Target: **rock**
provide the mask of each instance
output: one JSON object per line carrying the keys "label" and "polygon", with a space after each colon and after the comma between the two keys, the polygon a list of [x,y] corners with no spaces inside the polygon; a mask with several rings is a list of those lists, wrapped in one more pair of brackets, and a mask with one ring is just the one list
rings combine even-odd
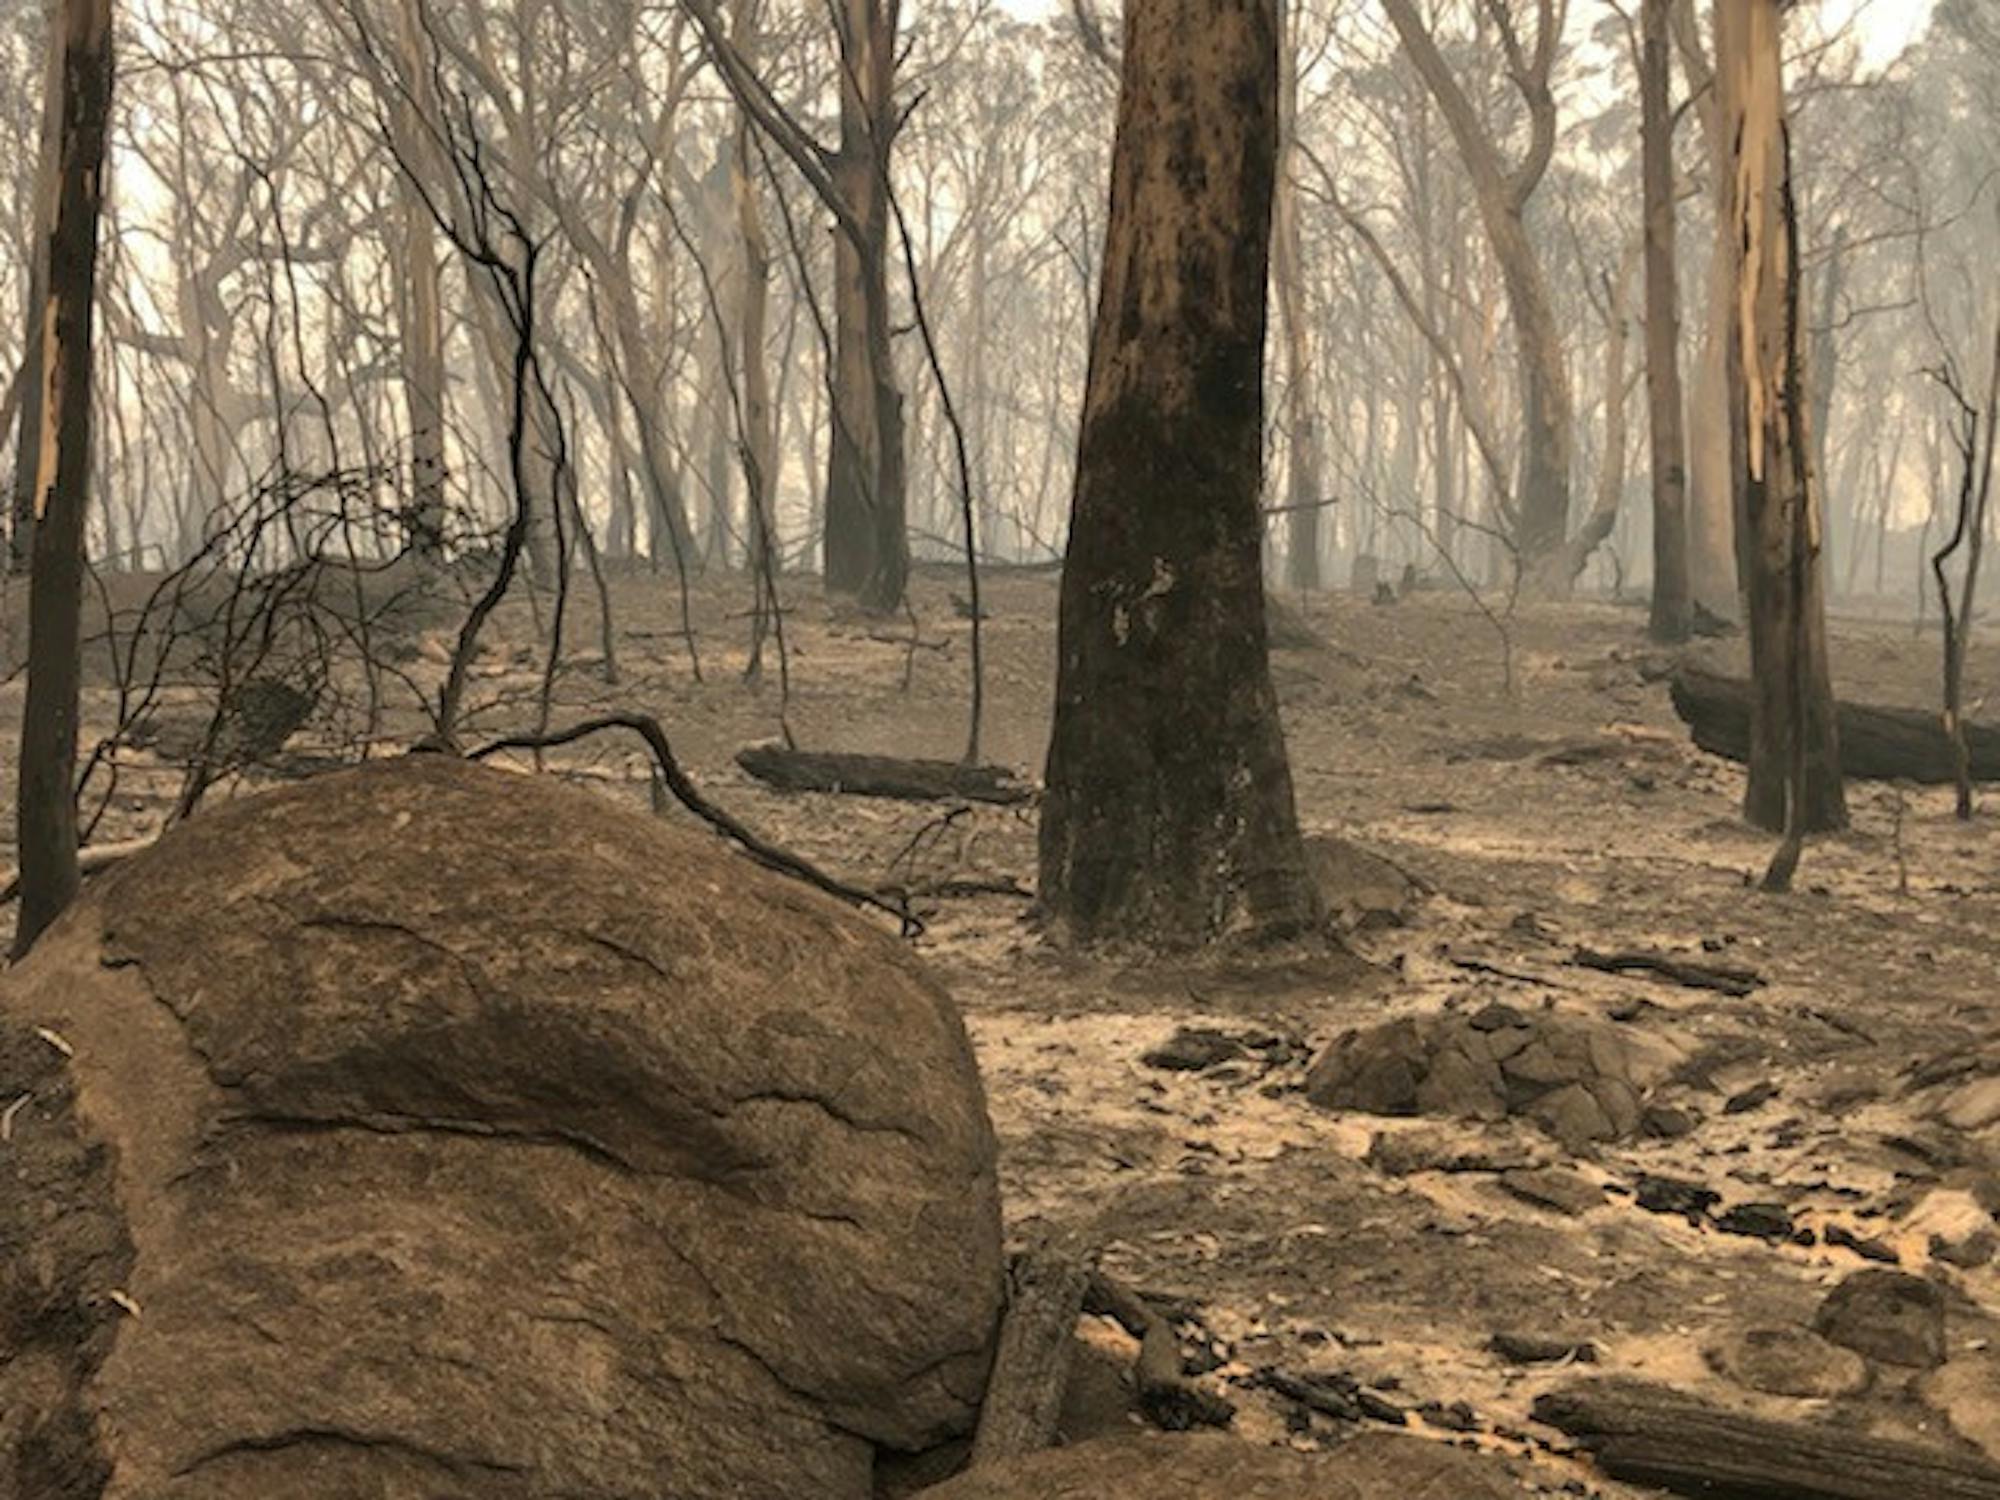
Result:
{"label": "rock", "polygon": [[1488,1346],[1503,1359],[1512,1364],[1525,1365],[1572,1360],[1583,1363],[1595,1363],[1598,1357],[1596,1346],[1591,1341],[1544,1334],[1535,1334],[1512,1331],[1499,1331],[1492,1335]]}
{"label": "rock", "polygon": [[1796,1231],[1790,1211],[1782,1205],[1773,1203],[1746,1203],[1733,1206],[1714,1218],[1715,1227],[1721,1232],[1775,1242],[1791,1239]]}
{"label": "rock", "polygon": [[1639,1129],[1647,1093],[1682,1059],[1678,1047],[1634,1029],[1598,1020],[1544,1011],[1526,1012],[1496,1003],[1472,1015],[1407,1017],[1343,1034],[1315,1062],[1306,1080],[1307,1096],[1320,1107],[1388,1115],[1418,1114],[1493,1122],[1511,1116],[1533,1120],[1572,1152],[1585,1152],[1598,1143],[1627,1138]]}
{"label": "rock", "polygon": [[1146,1066],[1162,1070],[1198,1072],[1244,1056],[1244,1047],[1237,1039],[1212,1028],[1181,1027],[1166,1042],[1142,1055],[1141,1062]]}
{"label": "rock", "polygon": [[1979,1130],[2000,1121],[2000,1073],[1965,1083],[1946,1096],[1938,1110],[1938,1117],[1953,1128],[1964,1131]]}
{"label": "rock", "polygon": [[[1324,1054],[1308,1076],[1308,1093],[1313,1102],[1324,1107],[1352,1109],[1366,1113],[1389,1116],[1404,1116],[1417,1114],[1417,1089],[1420,1078],[1428,1071],[1422,1034],[1413,1020],[1399,1020],[1368,1034],[1372,1044],[1354,1047],[1337,1079],[1322,1076],[1333,1053]],[[1341,1048],[1365,1034],[1351,1033],[1334,1047]]]}
{"label": "rock", "polygon": [[1450,1127],[1421,1125],[1375,1132],[1366,1161],[1384,1174],[1398,1177],[1426,1171],[1456,1172],[1502,1172],[1532,1165],[1537,1154],[1521,1142],[1469,1136],[1461,1130]]}
{"label": "rock", "polygon": [[1751,1112],[1778,1096],[1780,1088],[1771,1080],[1764,1080],[1729,1098],[1724,1105],[1725,1114],[1733,1115]]}
{"label": "rock", "polygon": [[1666,1176],[1648,1174],[1641,1177],[1635,1191],[1635,1201],[1640,1208],[1652,1213],[1684,1216],[1692,1223],[1698,1221],[1712,1205],[1720,1201],[1720,1194],[1700,1183]]}
{"label": "rock", "polygon": [[1641,1129],[1646,1136],[1657,1139],[1678,1139],[1691,1134],[1696,1127],[1697,1121],[1688,1111],[1677,1107],[1664,1105],[1650,1105],[1642,1112]]}
{"label": "rock", "polygon": [[1813,1329],[1827,1339],[1879,1362],[1928,1369],[1943,1364],[1947,1356],[1944,1300],[1939,1288],[1926,1280],[1897,1271],[1866,1269],[1851,1273],[1830,1292],[1815,1317]]}
{"label": "rock", "polygon": [[1427,892],[1424,884],[1388,859],[1346,839],[1326,834],[1307,834],[1304,839],[1308,865],[1328,912],[1342,931],[1367,931],[1406,926]]}
{"label": "rock", "polygon": [[1923,1236],[1931,1258],[1965,1269],[1976,1269],[1989,1263],[1994,1257],[1997,1244],[1993,1214],[1979,1194],[1977,1180],[1968,1176],[1964,1185],[1945,1186],[1925,1194],[1898,1226],[1904,1233]]}
{"label": "rock", "polygon": [[1930,1237],[1928,1249],[1933,1258],[1961,1269],[1980,1269],[1992,1263],[2000,1249],[2000,1239],[1992,1229],[1979,1229],[1959,1240],[1950,1240],[1935,1234]]}
{"label": "rock", "polygon": [[1535,1493],[1506,1460],[1413,1437],[1377,1432],[1356,1437],[1329,1453],[1309,1454],[1277,1449],[1222,1435],[1178,1436],[1147,1434],[1088,1442],[974,1470],[924,1493],[924,1500],[1173,1500],[1220,1497],[1230,1500],[1522,1500]]}
{"label": "rock", "polygon": [[1417,1412],[1429,1426],[1446,1431],[1469,1433],[1477,1432],[1481,1425],[1476,1411],[1465,1401],[1455,1401],[1448,1404],[1432,1401],[1417,1407]]}
{"label": "rock", "polygon": [[1850,1250],[1865,1259],[1886,1265],[1899,1265],[1901,1259],[1899,1251],[1879,1238],[1861,1236],[1841,1224],[1829,1224],[1824,1232],[1825,1243]]}
{"label": "rock", "polygon": [[32,1095],[14,1120],[0,1223],[0,1495],[96,1500],[115,1471],[115,1493],[155,1500],[316,1500],[329,1496],[597,1500],[664,1492],[696,1500],[756,1494],[867,1500],[878,1447],[917,1451],[970,1429],[982,1389],[1002,1284],[994,1144],[971,1050],[950,999],[896,940],[807,888],[755,869],[715,839],[546,781],[429,755],[371,765],[207,811],[102,878],[0,985],[0,1100]]}
{"label": "rock", "polygon": [[1501,1189],[1521,1201],[1570,1216],[1578,1216],[1604,1204],[1603,1189],[1570,1169],[1552,1167],[1504,1172],[1499,1179]]}
{"label": "rock", "polygon": [[2000,1463],[2000,1354],[1984,1351],[1956,1358],[1921,1377],[1914,1385],[1920,1399],[1928,1406],[1944,1415],[1953,1431],[1985,1452],[1988,1458]]}
{"label": "rock", "polygon": [[1770,1327],[1728,1332],[1704,1349],[1704,1357],[1714,1371],[1748,1389],[1777,1396],[1820,1399],[1858,1395],[1869,1383],[1869,1369],[1859,1354],[1835,1344],[1808,1329],[1797,1327]]}

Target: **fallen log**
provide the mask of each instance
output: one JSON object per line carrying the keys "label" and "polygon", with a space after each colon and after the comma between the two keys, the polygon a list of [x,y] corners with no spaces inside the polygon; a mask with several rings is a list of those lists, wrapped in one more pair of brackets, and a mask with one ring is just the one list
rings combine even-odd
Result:
{"label": "fallen log", "polygon": [[1632,1380],[1618,1378],[1572,1384],[1541,1396],[1534,1405],[1534,1418],[1581,1441],[1608,1477],[1711,1500],[1881,1500],[1894,1495],[1930,1500],[2000,1500],[2000,1468],[1982,1459],[1912,1442],[1865,1436],[1846,1427],[1764,1419],[1727,1411],[1669,1389]]}
{"label": "fallen log", "polygon": [[755,779],[783,791],[836,793],[914,801],[968,801],[1007,806],[1029,802],[1035,789],[1017,778],[1007,767],[836,752],[809,752],[768,743],[745,747],[736,757],[737,764]]}
{"label": "fallen log", "polygon": [[1054,1253],[1029,1251],[1015,1257],[1009,1271],[1007,1306],[968,1464],[976,1467],[1038,1452],[1053,1444],[1068,1382],[1077,1326],[1091,1272],[1083,1260]]}
{"label": "fallen log", "polygon": [[[1848,777],[1948,785],[1955,781],[1954,758],[1938,714],[1921,710],[1838,702],[1835,707],[1842,772]],[[1672,676],[1670,691],[1676,714],[1689,726],[1694,743],[1703,750],[1742,763],[1749,754],[1750,695],[1748,682],[1685,666]],[[2000,727],[1967,722],[1965,729],[1972,778],[1976,781],[2000,781]]]}
{"label": "fallen log", "polygon": [[1754,970],[1738,967],[1696,963],[1653,952],[1641,951],[1600,952],[1580,946],[1569,961],[1575,966],[1612,974],[1643,973],[1683,987],[1714,991],[1733,997],[1745,997],[1767,982]]}

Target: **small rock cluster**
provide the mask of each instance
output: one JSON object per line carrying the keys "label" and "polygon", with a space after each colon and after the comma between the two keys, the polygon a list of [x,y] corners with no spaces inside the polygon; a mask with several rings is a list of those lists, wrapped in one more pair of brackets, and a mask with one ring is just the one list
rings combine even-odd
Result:
{"label": "small rock cluster", "polygon": [[1582,1153],[1599,1143],[1628,1139],[1642,1128],[1647,1094],[1679,1059],[1673,1046],[1630,1028],[1551,1011],[1531,1013],[1496,1002],[1468,1016],[1409,1017],[1341,1035],[1316,1062],[1307,1079],[1307,1096],[1320,1107],[1392,1116],[1425,1115],[1496,1121],[1515,1115],[1535,1121],[1571,1151]]}
{"label": "small rock cluster", "polygon": [[1785,1397],[1824,1399],[1857,1395],[1869,1386],[1875,1366],[1928,1371],[1943,1365],[1948,1357],[1944,1299],[1936,1284],[1903,1272],[1871,1268],[1854,1272],[1837,1284],[1820,1305],[1810,1326],[1760,1327],[1727,1332],[1705,1348],[1706,1361],[1721,1375],[1748,1389]]}

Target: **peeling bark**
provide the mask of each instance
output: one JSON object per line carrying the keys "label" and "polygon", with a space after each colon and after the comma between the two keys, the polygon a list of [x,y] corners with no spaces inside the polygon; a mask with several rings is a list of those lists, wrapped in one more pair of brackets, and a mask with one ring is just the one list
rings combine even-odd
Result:
{"label": "peeling bark", "polygon": [[44,373],[34,485],[33,559],[30,590],[28,675],[21,740],[18,812],[21,904],[13,954],[20,958],[73,899],[80,883],[74,789],[81,669],[81,610],[91,461],[94,306],[105,147],[113,84],[112,0],[64,0],[51,33],[61,81],[57,192],[51,231],[41,250],[47,299],[42,316]]}
{"label": "peeling bark", "polygon": [[1716,50],[1732,158],[1729,211],[1722,222],[1735,287],[1729,367],[1739,570],[1746,581],[1753,685],[1752,729],[1744,816],[1756,826],[1795,837],[1846,825],[1824,618],[1823,522],[1810,442],[1790,138],[1782,76],[1779,0],[1745,0],[1716,9]]}

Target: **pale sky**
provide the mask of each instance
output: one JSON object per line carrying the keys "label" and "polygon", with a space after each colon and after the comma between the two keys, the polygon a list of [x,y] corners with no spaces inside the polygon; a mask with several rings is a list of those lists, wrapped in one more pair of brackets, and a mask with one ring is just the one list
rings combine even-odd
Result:
{"label": "pale sky", "polygon": [[1875,67],[1891,61],[1928,26],[1936,0],[1824,0],[1828,24],[1837,24],[1848,16],[1854,16],[1858,23],[1866,60]]}

